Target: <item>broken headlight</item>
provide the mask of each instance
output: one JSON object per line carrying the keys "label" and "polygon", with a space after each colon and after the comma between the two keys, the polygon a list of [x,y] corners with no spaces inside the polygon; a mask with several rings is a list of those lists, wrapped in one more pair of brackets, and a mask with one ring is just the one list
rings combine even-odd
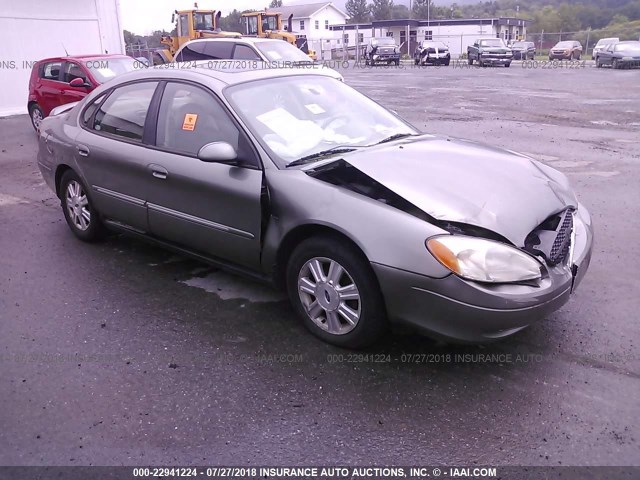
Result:
{"label": "broken headlight", "polygon": [[515,248],[500,242],[484,239],[460,235],[438,235],[427,240],[426,245],[431,254],[444,266],[459,276],[466,279],[480,282],[497,283],[510,283],[536,280],[541,278],[541,264],[533,257]]}

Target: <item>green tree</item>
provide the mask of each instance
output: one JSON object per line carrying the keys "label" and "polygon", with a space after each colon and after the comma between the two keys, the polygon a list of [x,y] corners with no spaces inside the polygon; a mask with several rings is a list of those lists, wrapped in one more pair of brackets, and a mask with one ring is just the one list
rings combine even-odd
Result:
{"label": "green tree", "polygon": [[370,7],[367,3],[367,0],[347,0],[345,6],[346,10],[350,17],[349,22],[352,23],[367,23],[370,19]]}
{"label": "green tree", "polygon": [[431,0],[413,0],[413,6],[412,13],[414,18],[419,19],[427,19],[430,15],[431,11],[433,8]]}
{"label": "green tree", "polygon": [[392,9],[392,19],[408,19],[410,16],[410,12],[407,6],[405,5],[394,5]]}
{"label": "green tree", "polygon": [[240,32],[240,33],[244,32],[244,24],[242,14],[255,11],[256,10],[247,10],[239,11],[236,8],[225,17],[221,17],[220,22],[220,27],[223,31]]}
{"label": "green tree", "polygon": [[282,0],[272,0],[269,6],[269,8],[281,8],[283,3]]}
{"label": "green tree", "polygon": [[394,4],[393,0],[373,0],[373,2],[371,5],[371,13],[374,20],[387,20],[393,18],[393,12]]}

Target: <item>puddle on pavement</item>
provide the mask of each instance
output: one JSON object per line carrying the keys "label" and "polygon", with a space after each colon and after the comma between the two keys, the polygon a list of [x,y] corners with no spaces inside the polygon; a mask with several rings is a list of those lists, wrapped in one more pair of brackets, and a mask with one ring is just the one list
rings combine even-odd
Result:
{"label": "puddle on pavement", "polygon": [[193,278],[179,282],[189,286],[202,289],[210,293],[216,294],[223,300],[245,299],[250,302],[257,303],[277,302],[286,300],[286,296],[282,293],[269,287],[223,271],[215,271],[205,276]]}

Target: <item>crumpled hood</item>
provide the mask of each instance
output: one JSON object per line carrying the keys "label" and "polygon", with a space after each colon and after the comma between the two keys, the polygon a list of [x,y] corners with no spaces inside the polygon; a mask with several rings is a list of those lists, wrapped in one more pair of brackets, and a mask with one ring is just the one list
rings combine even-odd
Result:
{"label": "crumpled hood", "polygon": [[474,142],[424,135],[357,151],[343,156],[345,161],[413,204],[436,219],[469,224],[486,228],[499,234],[518,246],[523,246],[526,236],[551,215],[570,207],[577,207],[577,200],[565,176],[557,171],[523,155],[482,145]]}

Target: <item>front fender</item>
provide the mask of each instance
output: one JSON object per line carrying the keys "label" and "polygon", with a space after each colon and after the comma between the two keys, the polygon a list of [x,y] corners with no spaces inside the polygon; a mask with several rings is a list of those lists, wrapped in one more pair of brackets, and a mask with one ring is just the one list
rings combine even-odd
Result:
{"label": "front fender", "polygon": [[263,244],[262,267],[265,272],[271,272],[277,261],[278,249],[287,234],[300,226],[315,225],[330,228],[350,238],[362,251],[370,262],[389,266],[435,278],[442,278],[450,274],[428,251],[425,245],[426,239],[433,235],[446,232],[422,219],[373,199],[312,177],[300,170],[268,170],[265,174],[270,196],[269,215]]}

